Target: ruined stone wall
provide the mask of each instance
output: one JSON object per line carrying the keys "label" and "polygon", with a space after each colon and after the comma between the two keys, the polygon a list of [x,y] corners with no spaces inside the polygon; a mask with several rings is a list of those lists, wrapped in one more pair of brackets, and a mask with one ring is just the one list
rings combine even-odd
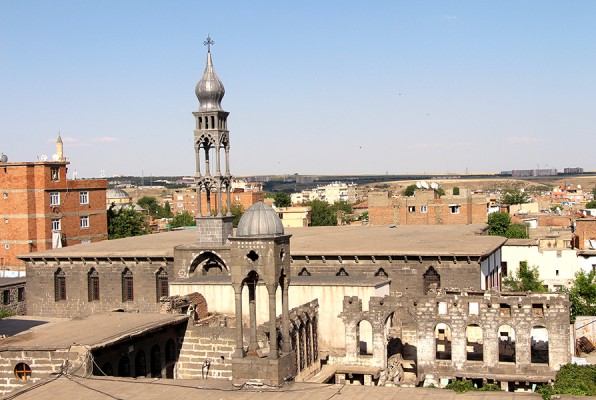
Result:
{"label": "ruined stone wall", "polygon": [[[58,373],[65,364],[67,360],[76,358],[76,354],[72,354],[66,349],[41,349],[37,350],[0,351],[0,395],[4,395],[28,383],[35,383],[47,378],[52,373]],[[31,372],[27,380],[20,379],[16,376],[15,369],[19,363],[24,363],[29,367]]]}
{"label": "ruined stone wall", "polygon": [[[538,294],[503,295],[493,292],[462,292],[452,293],[441,291],[425,296],[371,298],[368,311],[363,311],[361,299],[350,297],[344,298],[344,310],[340,315],[346,327],[346,357],[329,360],[339,364],[369,366],[385,368],[392,351],[400,351],[404,358],[416,359],[418,378],[439,386],[441,379],[467,378],[472,379],[488,379],[507,382],[522,380],[530,382],[546,382],[553,379],[558,368],[570,361],[569,348],[569,302],[565,294],[554,293]],[[358,326],[363,321],[368,321],[372,327],[372,355],[364,355],[359,352]],[[514,359],[501,359],[506,352],[501,342],[506,337],[513,338]],[[499,337],[500,332],[507,332],[507,336]]]}
{"label": "ruined stone wall", "polygon": [[[168,279],[172,280],[173,272],[171,261],[154,261],[146,259],[136,261],[132,260],[116,260],[100,259],[96,261],[66,260],[51,260],[31,262],[27,262],[27,308],[29,315],[57,317],[69,317],[82,316],[119,309],[128,310],[137,310],[141,312],[160,312],[160,306],[156,283],[156,275],[161,267],[168,275]],[[133,301],[123,301],[122,288],[122,274],[126,267],[132,272],[133,280]],[[93,267],[99,274],[99,300],[89,301],[88,294],[88,275]],[[66,295],[66,300],[56,300],[54,274],[59,268],[65,273]]]}
{"label": "ruined stone wall", "polygon": [[8,278],[0,282],[0,293],[1,297],[0,310],[4,310],[8,311],[13,315],[26,315],[27,311],[26,302],[26,293],[25,291],[26,283],[25,279],[13,278]]}
{"label": "ruined stone wall", "polygon": [[431,267],[440,275],[440,287],[447,288],[453,288],[480,289],[481,281],[481,271],[479,261],[465,258],[450,259],[435,257],[410,258],[402,256],[390,257],[356,256],[344,257],[331,256],[327,257],[315,256],[310,257],[300,256],[292,256],[291,275],[310,276],[346,276],[369,277],[381,276],[391,278],[391,286],[390,290],[392,294],[404,294],[419,295],[424,293],[423,275]]}
{"label": "ruined stone wall", "polygon": [[[211,378],[232,380],[232,367],[231,358],[235,348],[235,340],[236,330],[232,327],[227,327],[193,326],[190,323],[181,342],[180,354],[177,366],[177,377],[181,379],[207,379]],[[204,365],[207,361],[209,365]]]}

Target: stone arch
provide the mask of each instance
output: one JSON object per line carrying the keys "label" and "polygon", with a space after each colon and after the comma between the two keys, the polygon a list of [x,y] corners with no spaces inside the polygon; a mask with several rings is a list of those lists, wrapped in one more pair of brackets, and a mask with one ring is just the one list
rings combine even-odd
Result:
{"label": "stone arch", "polygon": [[357,337],[356,341],[358,354],[363,355],[373,355],[373,323],[365,318],[356,323],[356,333]]}
{"label": "stone arch", "polygon": [[549,337],[548,330],[543,326],[534,326],[531,330],[530,337],[531,335],[531,363],[545,364],[549,364]]}
{"label": "stone arch", "polygon": [[448,324],[441,322],[436,325],[434,329],[435,345],[435,355],[437,360],[452,360],[451,350],[452,334],[451,328]]}
{"label": "stone arch", "polygon": [[166,363],[168,363],[176,361],[176,345],[174,340],[173,339],[169,339],[166,343],[165,350],[165,359]]}
{"label": "stone arch", "polygon": [[516,337],[514,328],[509,325],[501,325],[498,329],[497,336],[498,334],[498,352],[499,356],[498,361],[501,362],[516,362]]}
{"label": "stone arch", "polygon": [[147,375],[146,362],[146,358],[145,354],[143,350],[141,350],[136,354],[135,359],[135,376],[138,377],[144,377]]}
{"label": "stone arch", "polygon": [[158,346],[157,344],[152,347],[150,355],[151,375],[152,378],[161,378],[161,351],[159,345]]}
{"label": "stone arch", "polygon": [[424,294],[427,294],[431,290],[435,290],[435,291],[441,287],[440,282],[440,275],[433,266],[430,266],[423,275]]}
{"label": "stone arch", "polygon": [[189,275],[229,275],[229,270],[227,266],[220,256],[216,252],[206,251],[198,255],[193,261],[190,266],[189,271]]}
{"label": "stone arch", "polygon": [[475,324],[471,324],[466,327],[466,349],[467,357],[466,355],[468,361],[483,361],[483,349],[484,351],[483,345],[484,341],[483,334],[483,329],[479,325]]}
{"label": "stone arch", "polygon": [[130,377],[130,361],[127,355],[123,355],[120,359],[118,365],[118,376],[123,377]]}

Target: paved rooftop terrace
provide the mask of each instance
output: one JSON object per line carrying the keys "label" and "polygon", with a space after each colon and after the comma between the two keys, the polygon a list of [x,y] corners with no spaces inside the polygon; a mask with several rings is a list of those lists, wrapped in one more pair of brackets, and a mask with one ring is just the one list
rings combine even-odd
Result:
{"label": "paved rooftop terrace", "polygon": [[[291,252],[293,256],[306,255],[352,255],[356,254],[379,255],[453,255],[479,257],[489,255],[505,243],[506,239],[501,237],[481,235],[487,225],[406,226],[399,226],[392,228],[385,226],[350,226],[328,227],[286,228],[285,233],[292,235],[291,244]],[[58,249],[26,254],[22,258],[89,257],[163,257],[172,258],[176,245],[189,245],[196,242],[197,231],[193,229],[154,234],[66,247]]]}

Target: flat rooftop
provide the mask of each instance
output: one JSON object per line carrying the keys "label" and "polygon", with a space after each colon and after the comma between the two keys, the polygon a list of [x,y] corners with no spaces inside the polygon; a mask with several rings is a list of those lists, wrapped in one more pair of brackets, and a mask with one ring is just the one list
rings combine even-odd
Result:
{"label": "flat rooftop", "polygon": [[[499,399],[503,400],[518,399],[542,399],[539,394],[503,392],[472,392],[457,394],[451,390],[415,388],[336,385],[309,383],[291,383],[279,388],[255,387],[235,388],[230,381],[220,380],[181,380],[98,377],[82,378],[70,375],[47,379],[45,384],[38,384],[20,390],[26,391],[25,397],[30,400],[78,399],[93,400],[117,399],[128,400],[160,400],[167,398],[182,400],[210,399],[229,400],[301,400],[307,398],[311,400],[327,400],[333,398],[343,398],[353,400],[467,400]],[[14,397],[18,390],[8,395]]]}
{"label": "flat rooftop", "polygon": [[0,340],[0,351],[21,350],[59,349],[68,348],[73,345],[84,345],[89,346],[91,350],[102,348],[129,338],[157,330],[163,327],[184,322],[189,318],[185,315],[173,314],[152,314],[121,312],[111,312],[107,313],[95,314],[87,317],[70,319],[44,318],[24,316],[5,318],[0,323],[0,330],[6,330],[15,335]]}
{"label": "flat rooftop", "polygon": [[[468,225],[406,226],[389,227],[385,226],[349,226],[327,227],[285,228],[285,234],[291,234],[291,256],[330,255],[361,255],[457,256],[483,257],[491,254],[505,243],[506,239],[502,237],[483,235],[487,225],[481,224]],[[126,258],[136,257],[141,258],[172,258],[174,254],[174,247],[180,245],[188,246],[196,243],[197,229],[176,231],[70,246],[58,249],[25,254],[22,259],[61,258],[91,258],[95,257]]]}

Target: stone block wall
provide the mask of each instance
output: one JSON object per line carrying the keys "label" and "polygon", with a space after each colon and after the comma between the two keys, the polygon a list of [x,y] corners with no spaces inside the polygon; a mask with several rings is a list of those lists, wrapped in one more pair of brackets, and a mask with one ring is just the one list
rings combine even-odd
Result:
{"label": "stone block wall", "polygon": [[27,311],[26,296],[26,283],[25,279],[19,278],[7,278],[5,279],[0,279],[0,293],[1,297],[0,310],[10,311],[12,315],[26,315]]}
{"label": "stone block wall", "polygon": [[[373,366],[386,368],[392,341],[397,340],[395,349],[406,358],[412,358],[416,361],[418,378],[438,385],[440,380],[461,378],[476,379],[487,379],[507,382],[520,380],[532,382],[547,382],[553,379],[559,367],[570,361],[569,344],[569,302],[566,295],[558,293],[503,295],[493,292],[451,292],[442,290],[425,296],[371,298],[368,311],[362,311],[362,302],[357,298],[347,296],[344,300],[344,310],[340,315],[346,327],[346,357],[329,360],[340,364]],[[373,356],[363,356],[358,353],[358,323],[368,321],[372,326]],[[511,362],[500,361],[500,334],[504,330],[509,332],[514,339],[515,359]],[[548,358],[541,360],[533,359],[532,353],[539,351]],[[446,332],[436,335],[440,325]],[[468,356],[470,352],[475,353],[475,360]]]}
{"label": "stone block wall", "polygon": [[235,348],[235,338],[236,332],[235,328],[225,327],[195,326],[189,325],[180,346],[180,353],[177,365],[177,377],[183,379],[232,379],[232,365],[231,358]]}
{"label": "stone block wall", "polygon": [[[168,275],[168,279],[172,280],[173,272],[172,262],[163,259],[155,260],[145,258],[141,260],[98,258],[94,260],[80,259],[75,260],[49,259],[44,261],[36,260],[27,262],[27,308],[29,315],[57,317],[67,317],[84,316],[100,312],[112,311],[119,309],[143,312],[160,312],[161,304],[158,297],[156,282],[156,275],[162,268]],[[88,275],[92,268],[99,273],[100,301],[88,301]],[[133,301],[123,301],[122,290],[122,274],[126,267],[132,272],[133,280]],[[59,269],[65,274],[66,292],[66,300],[56,301],[54,273]]]}
{"label": "stone block wall", "polygon": [[[58,373],[65,364],[67,360],[76,358],[77,354],[72,354],[66,349],[47,349],[43,350],[24,350],[0,351],[0,395],[4,395],[19,388],[28,383],[36,383],[44,379],[48,378],[51,373]],[[30,377],[26,380],[19,379],[15,373],[15,367],[20,363],[24,363],[28,365],[31,371]]]}
{"label": "stone block wall", "polygon": [[327,257],[317,256],[292,256],[291,275],[306,275],[322,277],[340,276],[345,275],[365,278],[379,276],[391,279],[391,294],[404,294],[419,295],[424,293],[424,286],[423,275],[432,266],[440,276],[440,287],[480,289],[481,281],[481,270],[479,261],[465,258],[450,258],[428,257],[416,258],[400,256],[391,257],[385,256],[355,256],[343,257],[331,256]]}

